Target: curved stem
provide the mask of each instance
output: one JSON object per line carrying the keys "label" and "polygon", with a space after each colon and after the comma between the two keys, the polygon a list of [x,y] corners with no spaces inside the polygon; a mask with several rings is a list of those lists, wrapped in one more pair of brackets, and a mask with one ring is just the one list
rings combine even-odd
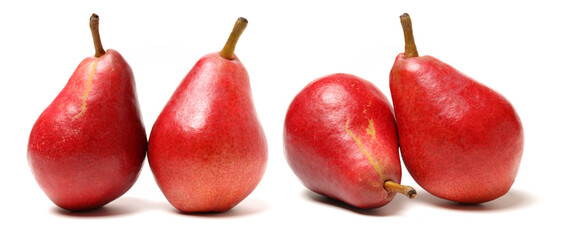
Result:
{"label": "curved stem", "polygon": [[415,198],[417,196],[417,192],[416,191],[413,187],[399,184],[392,181],[385,181],[384,184],[384,188],[385,188],[387,192],[391,193],[392,192],[400,193],[411,199]]}
{"label": "curved stem", "polygon": [[93,55],[97,58],[100,57],[105,54],[105,51],[102,45],[100,37],[99,28],[99,17],[97,14],[93,13],[90,18],[90,27],[92,35],[94,45],[95,49],[95,55]]}
{"label": "curved stem", "polygon": [[236,44],[239,38],[243,32],[246,27],[248,23],[247,19],[240,17],[236,22],[232,31],[225,45],[221,51],[218,53],[224,58],[230,60],[234,59],[234,52]]}
{"label": "curved stem", "polygon": [[414,38],[413,34],[411,18],[410,18],[409,14],[405,13],[400,16],[400,19],[402,26],[404,34],[405,42],[405,58],[418,57],[419,55],[416,47]]}

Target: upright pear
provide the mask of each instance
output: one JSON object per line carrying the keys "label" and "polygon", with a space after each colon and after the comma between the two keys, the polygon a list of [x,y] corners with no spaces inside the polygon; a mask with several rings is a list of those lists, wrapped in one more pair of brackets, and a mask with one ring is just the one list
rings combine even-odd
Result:
{"label": "upright pear", "polygon": [[523,129],[520,119],[511,103],[499,93],[465,75],[449,65],[431,56],[419,56],[415,44],[412,31],[411,20],[408,14],[400,16],[404,32],[406,44],[405,52],[398,55],[390,72],[390,87],[398,129],[402,157],[408,171],[417,183],[427,191],[438,197],[458,202],[475,204],[489,201],[504,195],[511,188],[519,169],[524,144]]}
{"label": "upright pear", "polygon": [[267,142],[261,125],[257,116],[253,101],[248,73],[243,65],[233,52],[237,41],[247,24],[247,19],[239,18],[223,50],[205,55],[199,60],[182,81],[158,117],[151,131],[148,150],[149,164],[159,187],[169,202],[181,212],[221,212],[231,209],[249,195],[260,182],[267,164]]}
{"label": "upright pear", "polygon": [[383,206],[390,202],[398,192],[412,198],[416,197],[416,192],[413,188],[399,184],[401,180],[401,166],[398,149],[398,139],[396,125],[391,106],[384,94],[370,82],[350,74],[332,74],[315,80],[298,93],[289,106],[284,123],[284,148],[288,163],[293,171],[305,186],[315,192],[359,208],[375,208]]}
{"label": "upright pear", "polygon": [[85,58],[76,69],[61,92],[39,117],[32,128],[29,140],[27,158],[33,174],[39,185],[50,199],[59,207],[74,211],[88,210],[98,208],[121,196],[135,183],[145,157],[147,144],[146,135],[137,99],[134,78],[131,68],[118,52],[110,49],[105,51],[102,46],[98,29],[98,16],[94,13],[89,20],[96,51],[94,56]]}

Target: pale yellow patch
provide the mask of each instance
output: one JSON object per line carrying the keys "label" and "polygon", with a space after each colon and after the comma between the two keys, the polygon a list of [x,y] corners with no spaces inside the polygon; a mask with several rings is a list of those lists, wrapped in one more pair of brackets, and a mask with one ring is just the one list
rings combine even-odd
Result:
{"label": "pale yellow patch", "polygon": [[373,140],[376,139],[376,135],[374,126],[373,121],[372,119],[368,119],[369,123],[369,125],[367,129],[366,130],[367,134],[371,135]]}
{"label": "pale yellow patch", "polygon": [[87,98],[91,87],[92,81],[93,78],[95,73],[96,67],[98,63],[98,59],[97,57],[91,66],[91,71],[87,80],[87,86],[84,92],[82,99],[81,112],[80,112],[73,117],[73,119],[74,119],[80,116],[86,111],[87,106]]}
{"label": "pale yellow patch", "polygon": [[[382,176],[382,172],[380,167],[376,162],[374,158],[365,148],[362,143],[361,139],[355,136],[355,135],[349,128],[349,123],[350,119],[348,117],[345,125],[345,129],[347,133],[350,137],[354,139],[358,147],[367,158],[369,162],[380,175],[381,176]],[[372,124],[372,129],[374,129],[373,126]]]}

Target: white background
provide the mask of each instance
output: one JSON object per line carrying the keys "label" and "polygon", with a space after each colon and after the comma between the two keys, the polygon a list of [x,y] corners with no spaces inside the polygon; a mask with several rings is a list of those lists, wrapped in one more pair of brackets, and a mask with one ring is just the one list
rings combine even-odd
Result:
{"label": "white background", "polygon": [[[429,238],[434,237],[463,239],[528,237],[549,238],[563,233],[565,208],[566,133],[566,30],[563,3],[544,1],[472,1],[468,3],[405,1],[378,3],[374,1],[287,1],[280,3],[241,1],[70,1],[17,1],[0,3],[0,90],[1,118],[0,217],[2,221],[0,238],[94,239],[107,238],[202,239],[206,238],[251,239],[341,238],[346,239]],[[148,133],[160,111],[183,77],[202,55],[221,50],[238,16],[246,17],[250,21],[236,48],[236,53],[248,69],[257,110],[269,142],[269,162],[263,180],[252,194],[234,209],[220,214],[186,215],[176,212],[159,191],[146,161],[139,179],[129,192],[100,210],[81,214],[72,214],[55,207],[37,185],[28,167],[26,156],[27,139],[34,121],[59,92],[82,59],[94,54],[88,20],[93,11],[100,15],[100,28],[104,47],[118,50],[130,64],[135,74],[141,108]],[[351,73],[371,81],[389,97],[388,76],[395,56],[403,50],[403,36],[398,16],[405,12],[411,15],[419,53],[436,57],[500,92],[513,103],[523,122],[525,133],[525,149],[519,174],[510,192],[500,199],[476,206],[459,205],[434,197],[421,189],[404,170],[402,183],[415,186],[420,195],[413,201],[398,195],[389,205],[373,210],[357,210],[313,194],[302,185],[287,165],[282,148],[283,121],[287,107],[295,95],[313,79],[336,72]]]}

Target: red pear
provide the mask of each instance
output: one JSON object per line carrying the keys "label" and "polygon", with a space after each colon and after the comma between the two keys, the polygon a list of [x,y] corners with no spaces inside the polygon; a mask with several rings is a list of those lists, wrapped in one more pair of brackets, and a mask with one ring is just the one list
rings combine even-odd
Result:
{"label": "red pear", "polygon": [[508,192],[512,185],[518,172],[524,145],[523,129],[518,115],[510,102],[499,93],[465,75],[449,65],[431,56],[419,56],[415,47],[409,15],[405,14],[400,17],[403,26],[406,43],[406,51],[397,56],[390,73],[390,87],[397,123],[402,157],[407,169],[416,182],[427,191],[438,197],[462,203],[483,203],[497,198]]}
{"label": "red pear", "polygon": [[194,66],[179,85],[155,122],[150,135],[148,151],[148,160],[156,181],[168,201],[181,212],[220,212],[229,210],[248,196],[260,182],[267,164],[267,142],[253,103],[248,73],[238,58],[233,54],[236,42],[247,24],[247,19],[239,18],[236,23],[234,29],[222,51],[205,55]]}
{"label": "red pear", "polygon": [[396,125],[391,106],[383,93],[370,82],[350,74],[333,74],[315,80],[306,86],[292,101],[287,112],[284,129],[284,143],[287,160],[293,171],[307,188],[315,192],[344,202],[359,208],[376,208],[388,204],[394,197],[397,191],[411,198],[416,196],[415,190],[407,186],[399,185],[401,178],[401,166],[398,149],[398,140]]}
{"label": "red pear", "polygon": [[146,152],[147,141],[137,99],[134,78],[131,68],[118,52],[110,49],[105,52],[100,41],[98,29],[98,15],[92,14],[90,21],[96,52],[95,56],[86,58],[80,63],[64,88],[50,105],[44,110],[35,123],[30,134],[28,149],[28,159],[32,172],[40,186],[49,198],[59,207],[74,211],[94,209],[103,206],[125,193],[135,182],[139,174]]}

